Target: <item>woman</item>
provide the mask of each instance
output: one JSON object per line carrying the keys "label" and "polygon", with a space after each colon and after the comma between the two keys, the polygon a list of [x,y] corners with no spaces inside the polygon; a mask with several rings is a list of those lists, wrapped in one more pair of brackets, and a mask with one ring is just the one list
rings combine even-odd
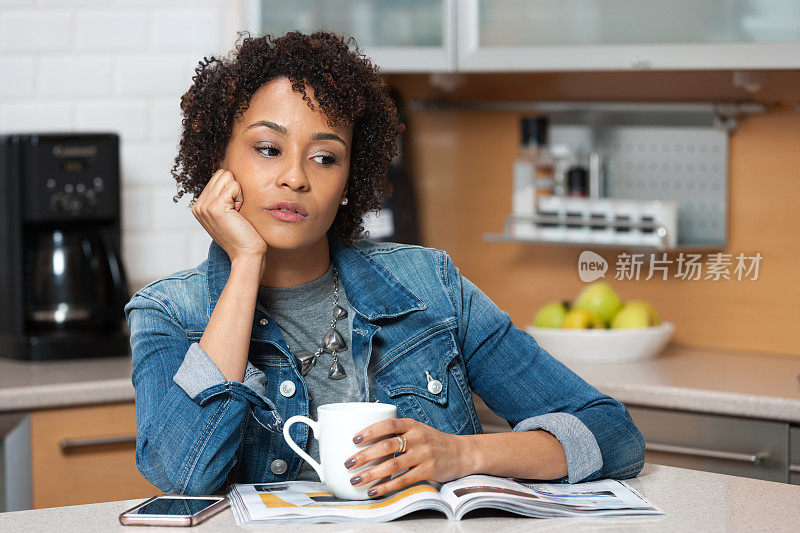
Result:
{"label": "woman", "polygon": [[[213,239],[207,260],[195,268],[170,275],[139,290],[125,308],[131,332],[137,415],[137,467],[147,479],[165,492],[199,494],[220,490],[227,482],[260,482],[317,478],[315,472],[290,450],[281,435],[283,421],[294,415],[315,413],[318,405],[341,401],[380,401],[398,405],[398,419],[373,425],[353,437],[356,443],[393,435],[369,446],[345,463],[354,469],[376,458],[399,453],[395,458],[352,477],[354,486],[405,471],[391,480],[374,486],[369,496],[380,496],[421,479],[445,481],[473,473],[574,482],[604,477],[628,478],[640,472],[644,455],[643,439],[623,406],[586,383],[543,350],[455,267],[446,253],[436,249],[359,239],[362,215],[380,206],[379,196],[388,193],[387,170],[403,128],[377,68],[339,36],[321,31],[308,36],[295,31],[277,39],[245,37],[233,57],[204,59],[182,101],[183,133],[174,170],[179,195],[193,193],[193,214]],[[508,433],[483,434],[472,401],[472,390],[514,428]],[[306,425],[294,425],[291,435],[313,455],[318,453]]]}

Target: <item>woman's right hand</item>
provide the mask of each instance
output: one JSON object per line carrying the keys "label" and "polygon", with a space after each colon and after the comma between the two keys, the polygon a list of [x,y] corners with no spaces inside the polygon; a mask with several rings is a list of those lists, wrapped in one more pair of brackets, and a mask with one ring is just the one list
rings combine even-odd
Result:
{"label": "woman's right hand", "polygon": [[241,258],[261,257],[262,275],[266,265],[266,256],[268,245],[250,222],[239,213],[243,202],[243,196],[241,186],[230,171],[219,168],[212,176],[199,197],[192,206],[192,213],[215,242],[225,250],[232,262]]}

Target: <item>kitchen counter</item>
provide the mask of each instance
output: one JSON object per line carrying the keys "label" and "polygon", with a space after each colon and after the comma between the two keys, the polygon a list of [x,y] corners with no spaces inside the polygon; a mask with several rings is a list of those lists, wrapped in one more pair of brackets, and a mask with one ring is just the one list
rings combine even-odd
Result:
{"label": "kitchen counter", "polygon": [[605,364],[566,363],[578,374],[601,391],[628,405],[686,410],[714,414],[723,414],[800,423],[800,359],[671,345],[656,358],[640,362]]}
{"label": "kitchen counter", "polygon": [[0,358],[0,412],[18,411],[119,402],[134,401],[134,389],[131,381],[132,367],[130,357],[114,357],[109,358],[83,359],[29,362],[4,358]]}
{"label": "kitchen counter", "polygon": [[[575,371],[598,389],[629,405],[677,409],[715,414],[723,414],[800,423],[800,387],[797,376],[800,372],[800,359],[671,345],[659,357],[647,361],[619,364],[604,364],[566,363]],[[134,401],[134,391],[130,378],[132,369],[129,357],[28,362],[0,358],[0,412],[16,411],[117,402]]]}
{"label": "kitchen counter", "polygon": [[[280,525],[281,531],[356,532],[424,533],[444,530],[452,532],[541,531],[572,529],[583,531],[752,531],[768,529],[772,532],[795,531],[800,520],[800,486],[791,485],[664,466],[647,464],[639,476],[629,481],[630,485],[665,512],[667,516],[639,518],[567,519],[535,519],[519,517],[494,511],[477,511],[458,522],[449,522],[438,512],[420,512],[388,523],[295,524]],[[0,530],[21,532],[28,531],[78,531],[82,532],[133,531],[130,527],[121,526],[118,521],[118,514],[144,500],[128,500],[96,504],[4,513],[0,514]],[[230,509],[226,509],[192,530],[205,531],[271,530],[272,526],[238,528]],[[148,532],[175,532],[174,527],[147,527]]]}

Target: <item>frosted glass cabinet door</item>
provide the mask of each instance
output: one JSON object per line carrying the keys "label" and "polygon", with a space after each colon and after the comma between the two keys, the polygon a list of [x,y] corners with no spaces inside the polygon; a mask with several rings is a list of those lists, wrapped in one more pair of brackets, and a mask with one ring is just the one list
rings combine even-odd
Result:
{"label": "frosted glass cabinet door", "polygon": [[454,5],[456,0],[248,0],[245,17],[248,29],[257,34],[280,35],[292,30],[299,30],[308,33],[321,29],[353,36],[361,50],[385,72],[415,72],[450,71],[455,68]]}
{"label": "frosted glass cabinet door", "polygon": [[458,4],[458,69],[466,71],[538,70],[706,69],[800,68],[800,0],[461,0]]}

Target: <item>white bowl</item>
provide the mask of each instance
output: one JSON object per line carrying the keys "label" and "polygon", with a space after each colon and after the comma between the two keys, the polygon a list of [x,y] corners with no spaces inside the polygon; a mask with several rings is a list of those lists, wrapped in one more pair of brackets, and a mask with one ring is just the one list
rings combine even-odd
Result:
{"label": "white bowl", "polygon": [[529,327],[525,330],[533,336],[539,345],[556,358],[565,361],[586,363],[599,362],[623,362],[641,360],[656,357],[674,334],[674,325],[668,322],[664,322],[657,326],[640,328],[604,329],[578,329]]}

